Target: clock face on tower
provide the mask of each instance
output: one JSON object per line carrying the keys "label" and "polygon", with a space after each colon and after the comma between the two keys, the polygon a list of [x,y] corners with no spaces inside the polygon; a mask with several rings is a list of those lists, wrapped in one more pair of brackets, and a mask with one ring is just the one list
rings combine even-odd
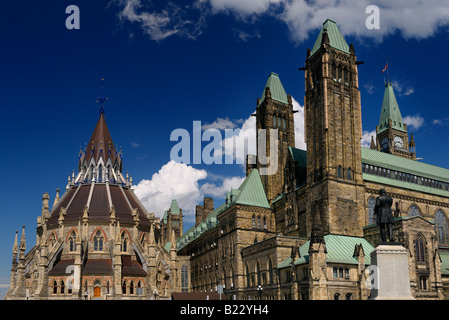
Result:
{"label": "clock face on tower", "polygon": [[386,137],[382,140],[381,145],[382,150],[386,150],[388,149],[389,141],[387,137]]}
{"label": "clock face on tower", "polygon": [[403,148],[403,139],[401,137],[397,136],[395,136],[394,139],[394,146],[396,147]]}

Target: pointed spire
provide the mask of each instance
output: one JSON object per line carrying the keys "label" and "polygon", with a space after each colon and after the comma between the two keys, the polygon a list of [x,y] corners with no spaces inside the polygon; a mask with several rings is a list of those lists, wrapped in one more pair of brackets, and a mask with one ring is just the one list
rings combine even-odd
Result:
{"label": "pointed spire", "polygon": [[374,138],[375,137],[371,136],[371,140],[370,149],[374,149],[375,150],[377,149],[376,144],[374,140]]}
{"label": "pointed spire", "polygon": [[391,126],[394,129],[404,132],[406,131],[398,104],[395,95],[392,83],[386,83],[380,118],[378,128],[378,134],[386,130]]}
{"label": "pointed spire", "polygon": [[309,57],[311,56],[320,49],[323,42],[328,44],[333,48],[349,54],[351,53],[350,48],[347,43],[340,31],[335,21],[331,20],[332,19],[327,19],[323,24],[322,28],[312,49]]}
{"label": "pointed spire", "polygon": [[311,236],[310,243],[325,243],[324,238],[323,230],[319,210],[319,206],[317,202],[315,202],[315,209],[312,226]]}
{"label": "pointed spire", "polygon": [[149,244],[150,246],[154,246],[155,245],[154,230],[154,229],[152,222],[150,226],[149,239]]}
{"label": "pointed spire", "polygon": [[259,102],[259,105],[263,102],[266,97],[268,97],[274,100],[278,101],[282,103],[288,104],[288,98],[284,88],[277,73],[271,72],[266,83],[262,96]]}
{"label": "pointed spire", "polygon": [[175,233],[174,229],[172,229],[170,241],[171,243],[170,251],[176,251],[177,247],[176,244],[176,240]]}
{"label": "pointed spire", "polygon": [[18,232],[16,229],[15,235],[15,239],[13,247],[13,254],[18,254],[19,250],[18,245]]}
{"label": "pointed spire", "polygon": [[58,202],[60,198],[59,193],[60,189],[58,187],[56,190],[56,194],[53,205],[53,208],[55,208],[55,207]]}
{"label": "pointed spire", "polygon": [[25,225],[23,225],[23,228],[20,242],[19,249],[19,250],[24,252],[26,249],[25,231]]}

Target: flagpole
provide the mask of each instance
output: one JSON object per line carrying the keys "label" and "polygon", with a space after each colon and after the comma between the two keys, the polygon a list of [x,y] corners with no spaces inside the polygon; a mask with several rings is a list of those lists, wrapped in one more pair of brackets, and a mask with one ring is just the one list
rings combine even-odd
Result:
{"label": "flagpole", "polygon": [[388,60],[387,63],[387,80],[389,85],[389,67],[388,69],[389,65],[388,67]]}

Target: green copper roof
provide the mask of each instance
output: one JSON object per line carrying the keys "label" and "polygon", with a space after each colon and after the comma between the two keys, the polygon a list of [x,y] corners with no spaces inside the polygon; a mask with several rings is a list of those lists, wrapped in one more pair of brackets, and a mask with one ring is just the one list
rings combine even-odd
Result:
{"label": "green copper roof", "polygon": [[396,98],[394,92],[392,84],[388,83],[385,87],[384,97],[383,100],[381,114],[380,116],[378,134],[388,129],[389,118],[392,120],[392,128],[405,132],[403,121]]}
{"label": "green copper roof", "polygon": [[327,19],[323,24],[323,25],[316,41],[311,52],[311,57],[321,46],[323,30],[326,28],[329,39],[330,43],[329,43],[331,47],[349,54],[350,53],[348,45],[340,31],[337,25],[333,20]]}
{"label": "green copper roof", "polygon": [[439,251],[442,262],[441,260],[441,271],[442,275],[449,275],[449,253],[441,251]]}
{"label": "green copper roof", "polygon": [[[262,207],[266,208],[270,208],[261,179],[259,173],[258,169],[253,169],[238,189],[237,193],[234,189],[235,200],[231,198],[231,202],[234,202],[238,204],[248,205]],[[231,194],[232,196],[232,189]]]}
{"label": "green copper roof", "polygon": [[424,177],[440,181],[449,182],[449,169],[444,168],[428,164],[422,162],[401,157],[371,149],[362,147],[361,149],[362,163],[402,172]]}
{"label": "green copper roof", "polygon": [[171,246],[171,242],[170,241],[166,242],[166,243],[164,247],[164,249],[168,252],[170,252]]}
{"label": "green copper roof", "polygon": [[270,88],[271,98],[274,100],[284,103],[288,104],[288,100],[287,95],[283,87],[278,74],[272,72],[268,78],[266,85],[265,85],[263,93],[260,100],[260,104],[265,98],[265,88],[268,87]]}
{"label": "green copper roof", "polygon": [[[365,256],[365,265],[371,265],[370,254],[375,248],[364,238],[339,235],[324,235],[327,254],[327,263],[354,264],[358,264],[358,260],[354,257],[353,257],[355,246],[359,244],[362,244]],[[299,248],[300,256],[294,263],[296,265],[308,264],[309,260],[309,249],[310,241],[308,241]],[[291,266],[291,257],[289,257],[278,266],[279,269]]]}
{"label": "green copper roof", "polygon": [[292,147],[289,147],[289,151],[292,157],[293,161],[297,162],[297,164],[299,167],[303,167],[305,168],[307,164],[307,151]]}
{"label": "green copper roof", "polygon": [[170,210],[172,214],[178,214],[180,213],[180,209],[178,204],[176,200],[174,198],[174,201],[173,199],[170,207]]}

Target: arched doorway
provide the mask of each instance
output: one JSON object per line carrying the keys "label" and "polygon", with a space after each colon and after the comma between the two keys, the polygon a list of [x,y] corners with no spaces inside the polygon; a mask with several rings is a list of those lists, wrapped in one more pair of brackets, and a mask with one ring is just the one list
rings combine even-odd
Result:
{"label": "arched doorway", "polygon": [[97,298],[101,298],[101,290],[100,281],[96,280],[98,281],[95,281],[94,286],[94,298],[99,299]]}

